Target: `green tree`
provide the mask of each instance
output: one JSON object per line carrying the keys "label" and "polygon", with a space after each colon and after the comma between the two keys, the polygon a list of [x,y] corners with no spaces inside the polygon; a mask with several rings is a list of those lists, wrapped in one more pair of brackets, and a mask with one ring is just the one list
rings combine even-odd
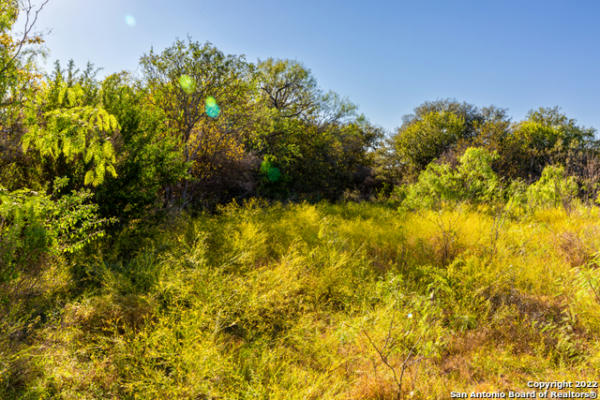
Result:
{"label": "green tree", "polygon": [[[163,115],[163,134],[176,138],[181,149],[186,162],[190,163],[189,174],[194,179],[185,181],[180,187],[172,188],[173,193],[178,192],[180,207],[188,205],[194,197],[192,192],[212,177],[233,173],[228,170],[231,160],[241,160],[244,155],[243,144],[247,142],[254,131],[254,127],[259,116],[253,69],[242,57],[224,54],[209,43],[203,45],[190,39],[186,42],[179,40],[160,53],[152,51],[141,59],[147,93],[146,102],[160,111]],[[207,102],[210,98],[222,110],[218,116],[207,113]],[[204,193],[196,191],[196,197],[201,197]]]}
{"label": "green tree", "polygon": [[[250,147],[263,161],[261,170],[262,180],[259,190],[261,194],[278,197],[336,199],[347,189],[368,189],[365,184],[372,175],[373,156],[372,151],[382,134],[381,130],[370,124],[364,116],[359,114],[355,105],[333,92],[323,94],[309,70],[295,61],[269,59],[258,64],[258,78],[261,96],[266,108],[265,117],[266,121],[257,132]],[[269,172],[278,171],[277,180]]]}
{"label": "green tree", "polygon": [[502,199],[502,188],[497,174],[493,171],[492,164],[498,155],[482,148],[469,147],[459,159],[458,165],[454,167],[447,163],[430,163],[425,170],[420,173],[416,182],[400,189],[406,195],[402,206],[416,210],[421,207],[437,207],[444,202],[468,201],[472,203],[492,203]]}
{"label": "green tree", "polygon": [[95,89],[96,82],[90,82],[84,74],[80,82],[66,82],[57,64],[58,71],[51,79],[43,82],[41,89],[26,109],[28,130],[22,137],[22,146],[24,151],[37,151],[41,157],[47,160],[51,166],[52,174],[56,177],[69,175],[75,177],[73,184],[97,186],[103,182],[106,175],[117,176],[115,168],[116,156],[113,143],[119,131],[119,126],[115,117],[104,109]]}
{"label": "green tree", "polygon": [[308,69],[298,62],[290,60],[277,60],[271,58],[259,62],[257,67],[260,90],[269,107],[277,110],[279,116],[286,118],[301,117],[309,117],[317,110],[320,93],[317,86],[316,80]]}
{"label": "green tree", "polygon": [[576,197],[578,189],[577,183],[574,177],[566,176],[564,167],[559,165],[550,165],[545,167],[538,181],[534,183],[527,188],[527,199],[529,207],[552,207],[563,206],[568,209],[573,201]]}
{"label": "green tree", "polygon": [[174,137],[162,135],[161,114],[154,108],[145,103],[146,93],[127,73],[111,74],[101,82],[101,101],[107,112],[116,118],[120,126],[120,132],[116,143],[117,155],[115,167],[118,176],[106,179],[103,184],[95,189],[95,197],[99,205],[99,210],[103,216],[118,217],[120,224],[116,226],[122,226],[133,220],[139,220],[155,215],[164,207],[165,189],[186,177],[187,166]]}
{"label": "green tree", "polygon": [[448,150],[462,138],[466,130],[466,125],[464,117],[455,114],[449,111],[430,111],[400,129],[393,139],[395,149],[404,167],[410,175],[417,173]]}
{"label": "green tree", "polygon": [[[38,5],[27,2],[21,3],[16,0],[1,0],[0,5],[0,109],[13,105],[19,104],[22,100],[24,95],[28,92],[35,76],[35,65],[33,61],[34,56],[38,54],[40,50],[38,45],[43,42],[41,36],[34,34],[33,29],[42,10],[48,2],[47,0]],[[21,32],[13,32],[14,26],[19,16],[24,21]]]}
{"label": "green tree", "polygon": [[535,111],[530,111],[527,119],[514,125],[511,130],[510,134],[506,136],[500,152],[501,157],[512,164],[511,177],[519,177],[530,180],[538,179],[546,165],[554,164],[569,164],[573,157],[585,151],[595,149],[596,145],[594,138],[595,131],[589,128],[585,128],[577,125],[575,120],[569,118],[559,111],[558,107],[552,108],[541,108]]}
{"label": "green tree", "polygon": [[[21,149],[21,138],[25,131],[22,108],[26,99],[31,98],[37,88],[39,75],[36,70],[35,57],[42,52],[40,45],[43,43],[42,37],[32,33],[39,16],[47,1],[37,5],[27,2],[21,2],[14,0],[0,0],[0,181],[8,188],[14,189],[25,186],[40,188],[39,181],[40,169],[32,162],[31,157],[26,156]],[[23,24],[16,25],[18,16]]]}
{"label": "green tree", "polygon": [[[390,147],[394,149],[391,159],[398,165],[394,168],[401,171],[387,175],[404,176],[404,181],[411,181],[432,161],[437,159],[441,162],[448,162],[454,165],[458,163],[458,159],[468,147],[483,147],[492,152],[496,151],[500,152],[506,143],[506,138],[510,131],[510,120],[507,116],[506,110],[493,106],[485,107],[480,109],[470,104],[447,99],[424,103],[416,108],[413,114],[405,116],[403,123],[392,138]],[[495,161],[495,167],[500,171],[505,167],[501,157]]]}

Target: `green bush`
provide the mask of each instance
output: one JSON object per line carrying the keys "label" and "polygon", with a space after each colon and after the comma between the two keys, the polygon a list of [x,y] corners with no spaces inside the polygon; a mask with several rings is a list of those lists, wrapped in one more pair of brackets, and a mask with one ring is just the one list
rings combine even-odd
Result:
{"label": "green bush", "polygon": [[[90,202],[91,193],[85,190],[76,192],[54,199],[50,196],[25,189],[10,192],[0,186],[0,281],[6,281],[17,276],[21,272],[34,269],[41,266],[45,258],[61,254],[76,252],[92,241],[104,235],[104,226],[110,221],[98,217],[97,212],[98,206]],[[58,191],[66,184],[66,180],[56,180],[55,187]]]}
{"label": "green bush", "polygon": [[528,187],[527,192],[527,201],[529,206],[533,208],[538,207],[555,207],[564,206],[565,208],[569,207],[577,195],[578,187],[574,177],[566,176],[564,167],[560,166],[546,166],[542,172],[540,179],[536,182]]}
{"label": "green bush", "polygon": [[447,164],[430,163],[424,171],[420,174],[417,182],[407,187],[403,206],[413,209],[421,207],[436,207],[445,202],[468,201],[474,203],[493,202],[501,199],[502,189],[498,178],[491,166],[497,155],[481,148],[468,148],[459,160],[459,164],[455,169]]}

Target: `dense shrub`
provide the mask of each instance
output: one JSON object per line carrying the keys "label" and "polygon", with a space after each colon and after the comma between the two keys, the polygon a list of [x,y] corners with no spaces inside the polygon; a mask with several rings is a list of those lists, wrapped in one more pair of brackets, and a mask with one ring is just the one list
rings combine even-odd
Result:
{"label": "dense shrub", "polygon": [[406,197],[403,203],[405,207],[415,209],[421,207],[436,207],[445,202],[469,201],[473,203],[492,202],[500,200],[502,196],[502,189],[498,177],[491,167],[493,160],[498,156],[480,148],[468,148],[459,160],[459,164],[455,169],[448,164],[431,163],[419,176],[417,182],[405,188]]}
{"label": "dense shrub", "polygon": [[565,171],[563,166],[547,166],[544,169],[539,180],[528,187],[527,192],[527,199],[530,207],[556,207],[563,206],[566,208],[570,207],[571,203],[576,199],[578,188],[575,178],[571,177],[565,176]]}
{"label": "dense shrub", "polygon": [[[61,254],[77,252],[94,240],[103,236],[105,227],[109,220],[97,216],[98,205],[90,202],[91,195],[90,191],[80,191],[54,199],[50,196],[27,190],[21,190],[10,192],[0,187],[0,272],[4,282],[27,270],[36,270],[47,258]],[[67,182],[56,183],[57,190]]]}

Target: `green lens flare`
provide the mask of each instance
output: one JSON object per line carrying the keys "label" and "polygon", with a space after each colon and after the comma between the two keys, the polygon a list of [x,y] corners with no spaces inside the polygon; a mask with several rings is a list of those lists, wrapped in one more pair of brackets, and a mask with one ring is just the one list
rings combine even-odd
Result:
{"label": "green lens flare", "polygon": [[195,87],[196,85],[194,79],[190,76],[185,74],[180,76],[179,81],[180,86],[185,93],[190,94],[194,92],[195,91]]}
{"label": "green lens flare", "polygon": [[216,118],[219,116],[220,112],[220,108],[216,105],[212,107],[206,106],[205,110],[207,115],[212,118]]}
{"label": "green lens flare", "polygon": [[273,166],[270,161],[266,160],[264,160],[261,164],[260,168],[260,172],[263,173],[270,182],[277,182],[281,177],[281,172],[278,168]]}
{"label": "green lens flare", "polygon": [[281,174],[280,170],[276,167],[270,167],[267,173],[267,177],[271,182],[275,182],[279,180],[281,176]]}
{"label": "green lens flare", "polygon": [[214,97],[210,96],[206,99],[205,104],[205,110],[207,115],[212,118],[217,118],[220,113],[220,109]]}
{"label": "green lens flare", "polygon": [[211,96],[207,97],[205,102],[206,104],[206,106],[211,107],[217,106],[217,103],[215,98]]}

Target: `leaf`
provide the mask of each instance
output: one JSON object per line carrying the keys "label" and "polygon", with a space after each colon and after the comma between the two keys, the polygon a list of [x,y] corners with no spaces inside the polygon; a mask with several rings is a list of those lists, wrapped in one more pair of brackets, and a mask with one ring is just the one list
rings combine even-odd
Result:
{"label": "leaf", "polygon": [[118,176],[116,171],[113,165],[109,165],[106,167],[106,171],[110,173],[112,176],[116,178]]}
{"label": "leaf", "polygon": [[67,137],[64,137],[63,140],[63,149],[62,149],[64,154],[67,159],[71,159],[72,150],[73,148],[71,140]]}
{"label": "leaf", "polygon": [[27,152],[28,149],[31,141],[31,137],[29,133],[28,133],[24,135],[22,139],[22,148],[24,152]]}
{"label": "leaf", "polygon": [[90,170],[86,172],[84,180],[84,184],[87,185],[91,184],[94,180],[94,174],[93,170]]}
{"label": "leaf", "polygon": [[103,144],[103,152],[105,157],[109,159],[113,158],[114,150],[112,145],[109,141],[105,141]]}
{"label": "leaf", "polygon": [[85,153],[84,160],[86,163],[90,162],[92,158],[94,155],[92,151],[92,149],[87,149],[89,150]]}

